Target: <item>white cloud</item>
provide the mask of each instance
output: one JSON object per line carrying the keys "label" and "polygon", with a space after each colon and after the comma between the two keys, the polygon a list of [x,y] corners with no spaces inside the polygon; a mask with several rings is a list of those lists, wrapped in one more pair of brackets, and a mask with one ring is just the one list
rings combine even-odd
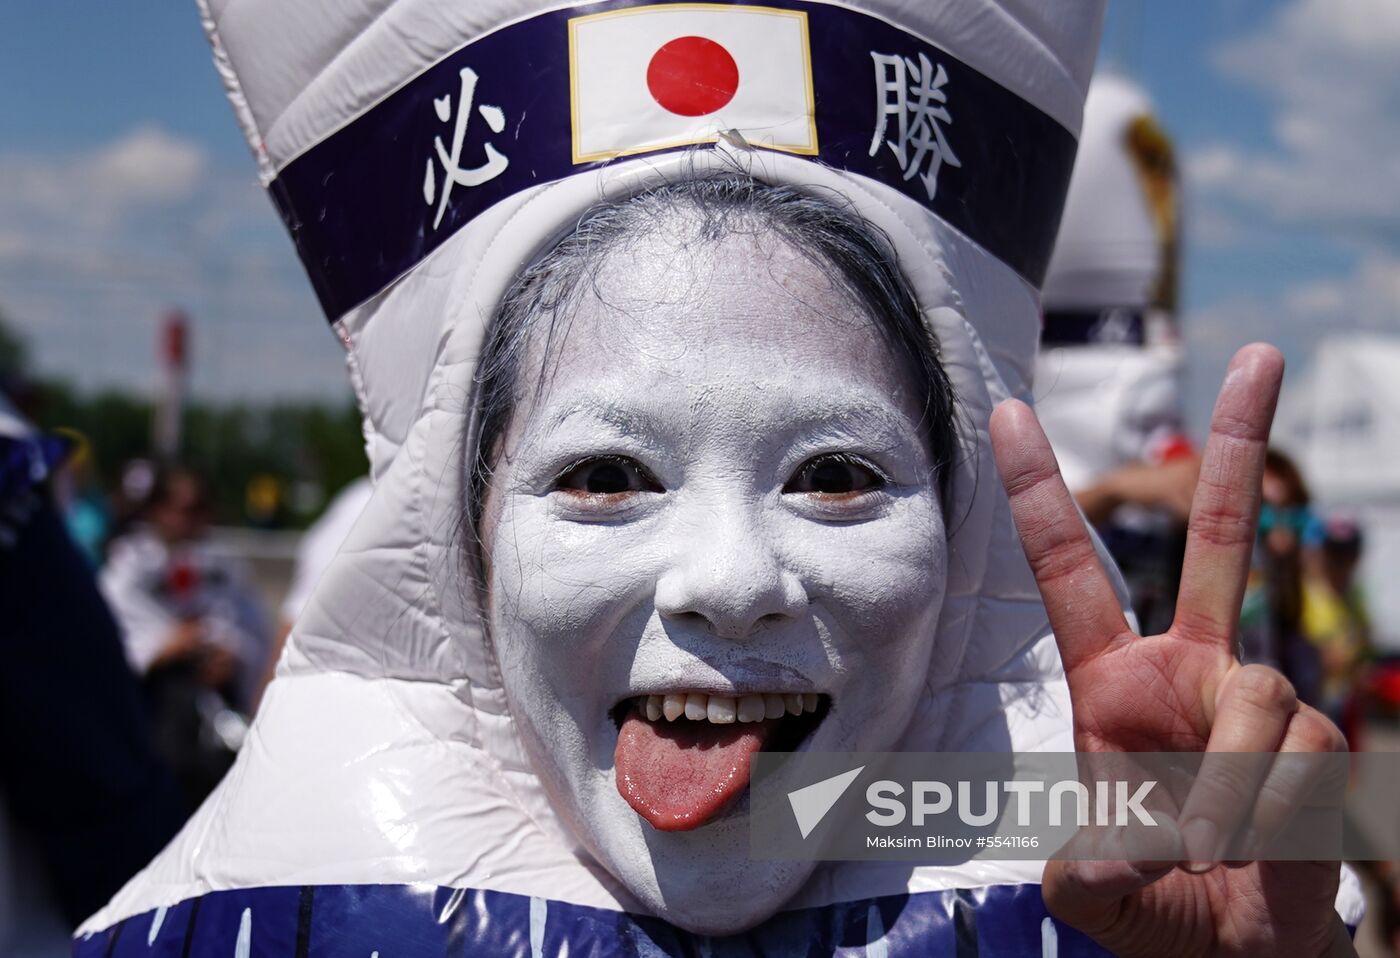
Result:
{"label": "white cloud", "polygon": [[142,126],[96,148],[62,156],[46,156],[11,153],[0,155],[0,208],[10,219],[72,222],[91,227],[110,225],[116,217],[135,211],[165,208],[191,198],[198,187],[208,179],[210,163],[207,152],[199,145],[152,126]]}
{"label": "white cloud", "polygon": [[1332,333],[1363,330],[1400,336],[1400,254],[1371,253],[1364,256],[1349,275],[1300,283],[1282,289],[1271,296],[1234,296],[1188,313],[1182,321],[1183,338],[1189,360],[1188,416],[1199,431],[1204,428],[1226,364],[1235,350],[1252,341],[1269,341],[1280,347],[1289,361],[1288,381],[1295,379],[1307,365],[1320,340]]}
{"label": "white cloud", "polygon": [[250,169],[218,169],[203,146],[153,126],[139,126],[107,143],[62,155],[0,154],[0,310],[30,343],[36,363],[46,373],[63,375],[85,387],[149,388],[158,377],[154,345],[158,316],[175,305],[192,316],[194,348],[193,387],[197,393],[249,400],[275,397],[321,395],[340,400],[349,395],[341,351],[328,331],[283,228]]}
{"label": "white cloud", "polygon": [[145,127],[133,131],[95,153],[83,170],[84,180],[123,203],[164,202],[188,197],[206,173],[209,159],[201,146],[175,137],[157,128]]}
{"label": "white cloud", "polygon": [[1193,186],[1211,196],[1228,198],[1282,222],[1315,226],[1364,244],[1400,246],[1400,113],[1394,106],[1400,102],[1400,4],[1392,0],[1295,0],[1284,6],[1259,30],[1216,51],[1215,64],[1227,75],[1254,87],[1270,104],[1277,150],[1257,151],[1220,143],[1204,146],[1187,159],[1187,171]]}
{"label": "white cloud", "polygon": [[1230,183],[1238,178],[1242,169],[1242,157],[1238,150],[1230,147],[1215,144],[1200,149],[1189,155],[1186,160],[1186,175],[1189,181],[1202,188],[1208,188]]}

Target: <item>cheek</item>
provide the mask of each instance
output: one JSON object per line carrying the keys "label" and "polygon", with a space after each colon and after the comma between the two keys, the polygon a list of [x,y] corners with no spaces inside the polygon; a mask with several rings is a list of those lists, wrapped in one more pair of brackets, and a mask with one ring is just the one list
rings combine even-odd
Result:
{"label": "cheek", "polygon": [[918,496],[898,501],[894,509],[877,520],[841,527],[823,527],[821,548],[805,557],[813,572],[811,577],[836,613],[847,619],[860,636],[860,646],[870,648],[908,644],[912,631],[922,624],[929,610],[939,605],[944,587],[946,544],[940,513],[932,496]]}
{"label": "cheek", "polygon": [[546,499],[533,496],[509,497],[503,504],[493,535],[489,592],[492,632],[504,678],[509,686],[528,680],[546,687],[581,721],[580,709],[605,689],[618,687],[617,674],[625,675],[627,643],[613,641],[635,615],[646,587],[650,551],[644,537],[627,527],[559,522],[553,517]]}
{"label": "cheek", "polygon": [[820,553],[807,556],[811,581],[818,584],[814,601],[826,623],[828,654],[841,683],[837,698],[840,722],[868,748],[879,749],[878,737],[897,737],[927,680],[927,670],[946,584],[946,540],[936,503],[913,503],[878,521],[825,531],[829,540]]}

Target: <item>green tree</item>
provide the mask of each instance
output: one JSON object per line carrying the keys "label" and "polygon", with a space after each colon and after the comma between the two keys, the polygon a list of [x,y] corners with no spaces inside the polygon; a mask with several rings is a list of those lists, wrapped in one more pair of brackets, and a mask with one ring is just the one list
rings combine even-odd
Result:
{"label": "green tree", "polygon": [[27,345],[20,335],[12,329],[5,313],[0,309],[0,377],[17,376],[24,374],[28,367],[28,350]]}

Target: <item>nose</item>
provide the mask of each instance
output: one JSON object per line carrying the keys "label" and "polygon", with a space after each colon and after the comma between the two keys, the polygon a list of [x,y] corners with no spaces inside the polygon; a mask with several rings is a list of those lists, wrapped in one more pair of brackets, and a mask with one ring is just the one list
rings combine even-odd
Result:
{"label": "nose", "polygon": [[744,639],[762,627],[801,617],[809,600],[800,578],[788,568],[761,524],[758,506],[747,509],[735,506],[720,510],[708,510],[679,532],[680,543],[656,585],[655,606],[662,618],[677,622],[693,621],[707,626],[715,635],[728,639]]}

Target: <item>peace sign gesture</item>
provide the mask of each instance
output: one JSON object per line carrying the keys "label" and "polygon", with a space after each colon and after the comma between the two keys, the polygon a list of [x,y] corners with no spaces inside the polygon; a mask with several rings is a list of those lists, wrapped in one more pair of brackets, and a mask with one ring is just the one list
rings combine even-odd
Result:
{"label": "peace sign gesture", "polygon": [[[1076,749],[1085,752],[1317,752],[1346,750],[1338,728],[1316,711],[1300,703],[1285,676],[1261,665],[1241,666],[1233,646],[1255,535],[1265,448],[1284,370],[1282,356],[1271,346],[1256,344],[1240,349],[1229,366],[1213,416],[1191,512],[1175,620],[1166,634],[1139,637],[1131,630],[1033,412],[1021,402],[1004,402],[992,415],[991,430],[997,461],[1028,560],[1037,580],[1064,663],[1073,707]],[[1051,912],[1123,958],[1285,955],[1306,957],[1356,954],[1333,906],[1340,873],[1336,862],[1230,862],[1218,867],[1222,841],[1252,808],[1267,768],[1254,780],[1235,772],[1213,776],[1205,768],[1182,812],[1183,862],[1050,861],[1043,877],[1043,895]],[[1270,789],[1254,812],[1267,815],[1266,800],[1278,803],[1277,813],[1286,816],[1289,794]]]}

